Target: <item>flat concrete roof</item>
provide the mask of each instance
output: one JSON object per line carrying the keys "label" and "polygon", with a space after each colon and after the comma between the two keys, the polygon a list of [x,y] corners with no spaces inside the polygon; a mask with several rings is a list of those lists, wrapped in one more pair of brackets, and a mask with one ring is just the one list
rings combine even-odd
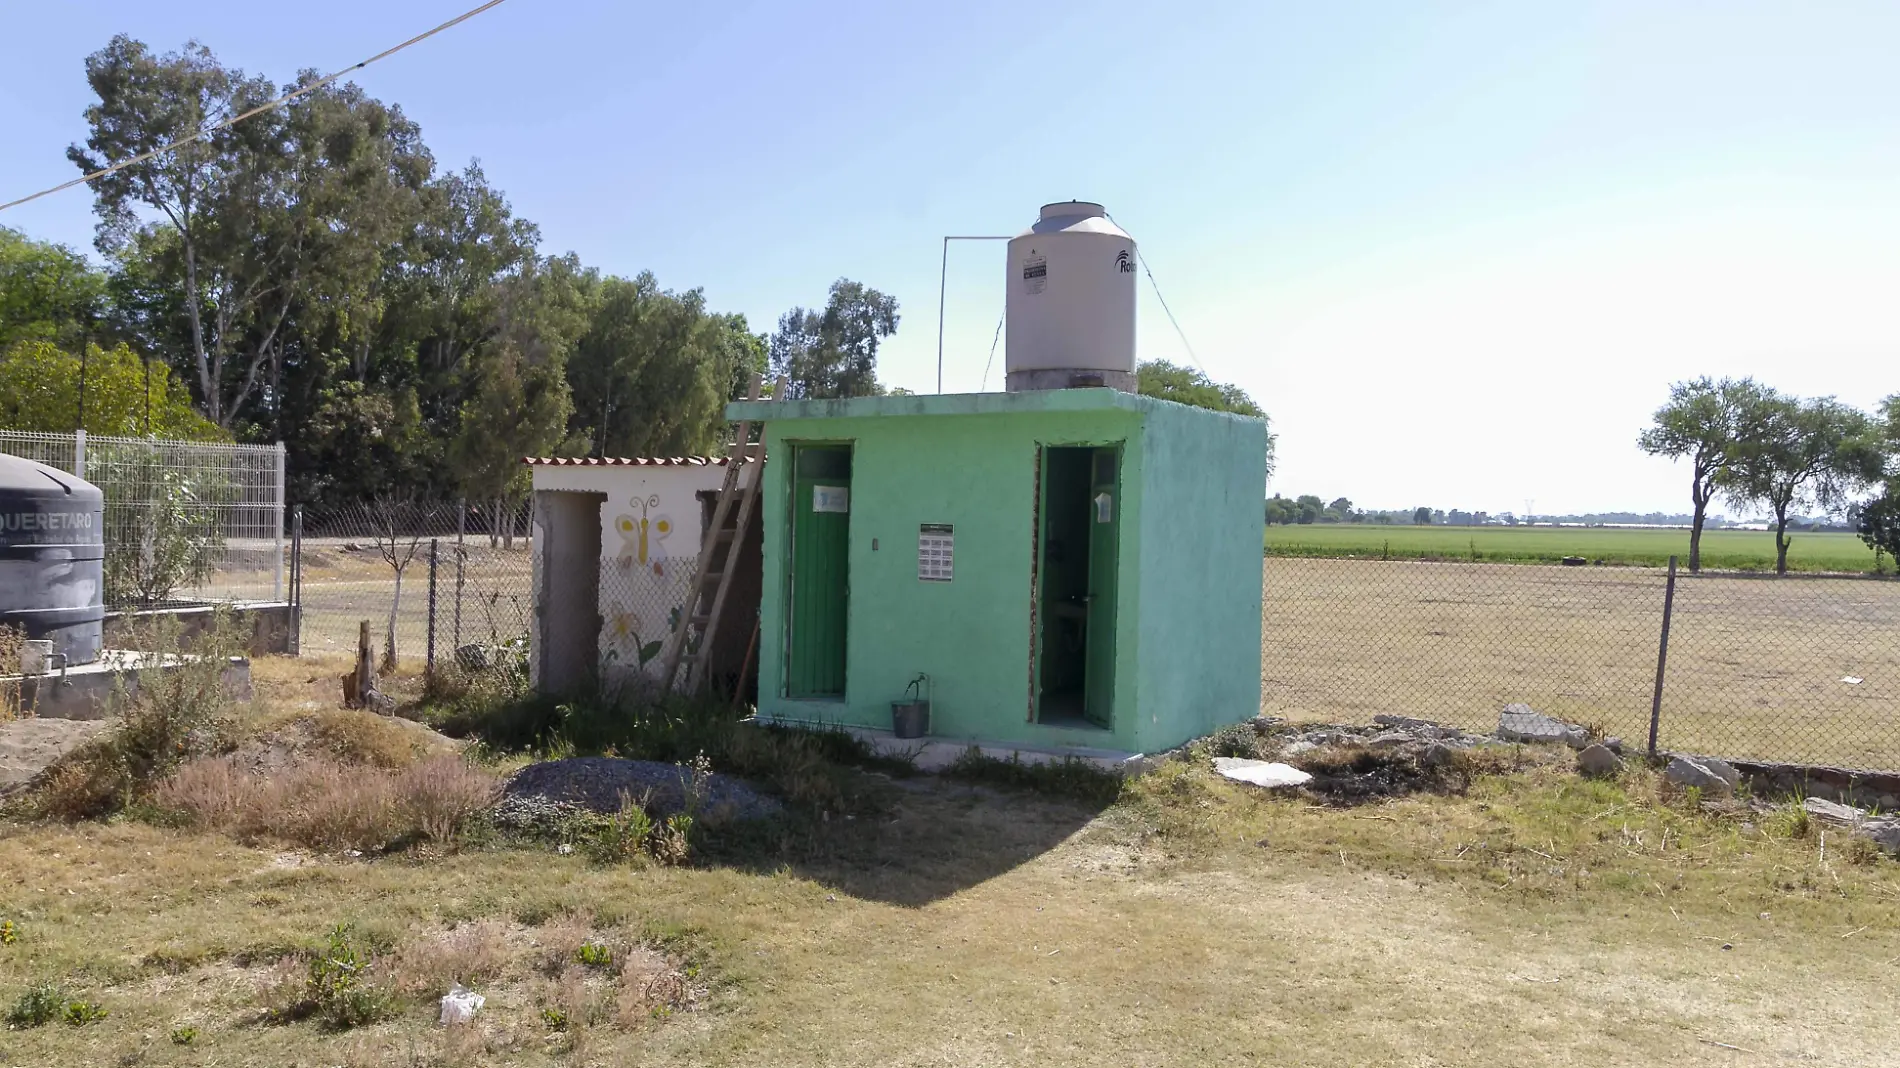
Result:
{"label": "flat concrete roof", "polygon": [[1173,403],[1109,388],[1066,389],[954,394],[909,394],[833,399],[778,401],[738,401],[729,403],[725,411],[727,419],[762,421],[902,416],[946,416],[1111,410],[1145,411]]}

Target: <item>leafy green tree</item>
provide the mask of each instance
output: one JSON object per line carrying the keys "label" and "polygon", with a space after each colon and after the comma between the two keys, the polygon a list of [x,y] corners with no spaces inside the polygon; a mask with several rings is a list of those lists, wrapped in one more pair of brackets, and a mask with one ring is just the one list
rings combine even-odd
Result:
{"label": "leafy green tree", "polygon": [[1432,509],[1426,506],[1420,506],[1413,511],[1413,521],[1414,525],[1430,525],[1433,521],[1434,514]]}
{"label": "leafy green tree", "polygon": [[[0,353],[0,426],[17,430],[68,432],[82,427],[91,435],[144,436],[193,440],[224,440],[229,436],[194,410],[188,391],[162,363],[143,361],[123,344],[107,350],[92,345],[83,364],[80,357],[47,341],[28,341]],[[84,415],[81,420],[81,383],[84,387]]]}
{"label": "leafy green tree", "polygon": [[74,349],[89,342],[104,310],[106,278],[81,255],[61,245],[31,240],[17,231],[0,226],[0,352],[27,340],[50,341]]}
{"label": "leafy green tree", "polygon": [[834,398],[877,395],[883,391],[876,378],[876,356],[880,341],[895,333],[899,320],[897,299],[843,277],[832,284],[826,306],[820,311],[796,307],[782,315],[767,347],[771,374],[786,377],[789,398]]}
{"label": "leafy green tree", "polygon": [[1881,495],[1859,505],[1856,523],[1856,531],[1860,537],[1876,554],[1876,568],[1882,556],[1890,557],[1900,563],[1900,487],[1889,481]]}
{"label": "leafy green tree", "polygon": [[1746,443],[1759,438],[1778,395],[1750,378],[1713,380],[1706,376],[1672,385],[1669,401],[1655,412],[1653,425],[1642,432],[1637,442],[1644,453],[1689,461],[1693,510],[1688,565],[1691,572],[1700,571],[1700,543],[1709,504],[1716,498],[1722,479]]}
{"label": "leafy green tree", "polygon": [[[93,181],[101,251],[117,252],[152,225],[143,221],[141,209],[158,214],[177,240],[152,247],[171,254],[159,268],[179,281],[201,403],[208,418],[228,427],[254,389],[276,331],[267,327],[257,339],[246,336],[251,326],[281,320],[290,298],[278,267],[295,254],[287,235],[283,208],[287,160],[282,138],[283,112],[274,109]],[[121,34],[87,60],[87,78],[99,100],[85,111],[90,133],[85,147],[73,146],[67,154],[82,170],[92,171],[178,141],[276,96],[271,82],[223,67],[204,46],[192,42],[179,52],[157,57],[143,44]]]}
{"label": "leafy green tree", "polygon": [[88,477],[97,483],[113,513],[113,536],[107,540],[103,568],[105,601],[112,605],[156,605],[166,603],[178,591],[208,582],[224,543],[218,522],[221,507],[233,504],[234,487],[218,473],[191,473],[167,465],[158,451],[139,444],[120,444],[100,450],[101,454],[89,457]]}
{"label": "leafy green tree", "polygon": [[1765,506],[1773,516],[1777,574],[1786,574],[1790,539],[1786,533],[1791,510],[1798,505],[1831,509],[1843,504],[1850,490],[1879,479],[1881,455],[1871,420],[1865,414],[1830,397],[1805,400],[1776,396],[1768,401],[1759,424],[1739,445],[1718,483],[1725,495],[1739,506]]}
{"label": "leafy green tree", "polygon": [[1323,516],[1325,509],[1323,502],[1316,495],[1302,495],[1296,499],[1295,506],[1297,513],[1296,521],[1301,524],[1311,524],[1316,522]]}
{"label": "leafy green tree", "polygon": [[764,341],[748,331],[744,316],[709,313],[700,290],[677,293],[661,290],[650,272],[632,279],[610,278],[598,281],[588,326],[576,345],[568,370],[575,402],[569,437],[591,452],[621,456],[713,454],[719,450],[727,434],[723,406],[763,365]]}
{"label": "leafy green tree", "polygon": [[1295,503],[1280,495],[1276,494],[1265,502],[1265,523],[1291,524],[1297,521],[1299,510]]}
{"label": "leafy green tree", "polygon": [[[1211,410],[1228,412],[1260,419],[1270,424],[1268,415],[1238,386],[1214,382],[1198,369],[1179,366],[1168,361],[1159,359],[1140,362],[1137,368],[1137,387],[1140,394]],[[1274,468],[1277,437],[1269,429],[1267,466],[1269,477]]]}
{"label": "leafy green tree", "polygon": [[1900,564],[1900,393],[1885,398],[1873,428],[1875,446],[1879,452],[1885,480],[1878,495],[1858,506],[1855,523],[1857,533],[1876,554],[1876,567],[1882,555],[1892,557]]}
{"label": "leafy green tree", "polygon": [[550,260],[502,286],[494,332],[475,355],[474,385],[461,413],[460,430],[450,448],[450,460],[467,497],[501,503],[521,498],[530,484],[530,473],[520,462],[524,456],[548,454],[564,441],[572,399],[564,372],[570,348],[587,324],[585,281],[577,260],[569,257]]}
{"label": "leafy green tree", "polygon": [[1355,511],[1353,503],[1350,499],[1342,497],[1334,500],[1326,506],[1326,512],[1342,522],[1356,522],[1361,518]]}

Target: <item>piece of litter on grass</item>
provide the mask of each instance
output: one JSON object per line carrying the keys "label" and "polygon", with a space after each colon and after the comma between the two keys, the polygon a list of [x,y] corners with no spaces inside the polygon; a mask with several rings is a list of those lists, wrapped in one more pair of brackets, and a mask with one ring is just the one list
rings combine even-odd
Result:
{"label": "piece of litter on grass", "polygon": [[475,1014],[485,1003],[485,996],[473,993],[458,983],[452,985],[451,989],[441,1000],[439,1023],[445,1026],[465,1023],[471,1020]]}
{"label": "piece of litter on grass", "polygon": [[1844,683],[1850,685],[1861,685],[1865,680],[1861,677],[1848,675],[1850,676],[1843,676],[1841,680]]}
{"label": "piece of litter on grass", "polygon": [[1313,778],[1309,773],[1287,764],[1240,758],[1218,757],[1214,761],[1216,771],[1226,779],[1269,788],[1281,788],[1302,786]]}

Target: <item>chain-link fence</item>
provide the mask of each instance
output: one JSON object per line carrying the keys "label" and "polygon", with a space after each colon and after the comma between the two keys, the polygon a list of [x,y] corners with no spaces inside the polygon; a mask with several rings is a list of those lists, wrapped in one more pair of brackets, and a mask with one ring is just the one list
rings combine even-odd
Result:
{"label": "chain-link fence", "polygon": [[651,557],[643,562],[633,555],[603,556],[600,567],[601,663],[603,680],[611,690],[621,689],[640,676],[658,680],[662,651],[693,588],[697,556]]}
{"label": "chain-link fence", "polygon": [[[1662,569],[1577,567],[1273,557],[1264,564],[1263,711],[1297,720],[1362,720],[1379,713],[1408,715],[1488,731],[1505,704],[1518,703],[1646,747],[1654,710],[1659,748],[1755,760],[1823,764],[1859,770],[1900,770],[1900,582],[1842,577],[1679,573],[1674,580]],[[1662,661],[1666,602],[1670,604],[1666,665]]]}
{"label": "chain-link fence", "polygon": [[215,443],[0,430],[0,450],[62,469],[96,484],[104,493],[105,603],[109,610],[190,603],[278,601],[285,598],[284,446]]}
{"label": "chain-link fence", "polygon": [[495,648],[526,640],[533,606],[530,501],[513,505],[395,502],[298,509],[293,594],[300,608],[299,652],[352,652],[356,647],[361,622],[368,621],[377,662],[392,661],[399,666],[421,667],[453,656],[465,663],[487,659]]}

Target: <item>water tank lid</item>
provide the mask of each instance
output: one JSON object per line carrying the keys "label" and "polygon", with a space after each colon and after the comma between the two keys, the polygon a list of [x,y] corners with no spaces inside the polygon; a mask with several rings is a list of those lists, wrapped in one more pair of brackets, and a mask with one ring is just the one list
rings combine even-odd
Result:
{"label": "water tank lid", "polygon": [[0,453],[0,493],[13,493],[44,497],[59,494],[67,496],[100,496],[100,491],[89,482],[53,467],[10,454]]}
{"label": "water tank lid", "polygon": [[1098,203],[1071,200],[1046,204],[1041,208],[1039,221],[1068,218],[1105,217],[1106,213],[1104,206]]}

